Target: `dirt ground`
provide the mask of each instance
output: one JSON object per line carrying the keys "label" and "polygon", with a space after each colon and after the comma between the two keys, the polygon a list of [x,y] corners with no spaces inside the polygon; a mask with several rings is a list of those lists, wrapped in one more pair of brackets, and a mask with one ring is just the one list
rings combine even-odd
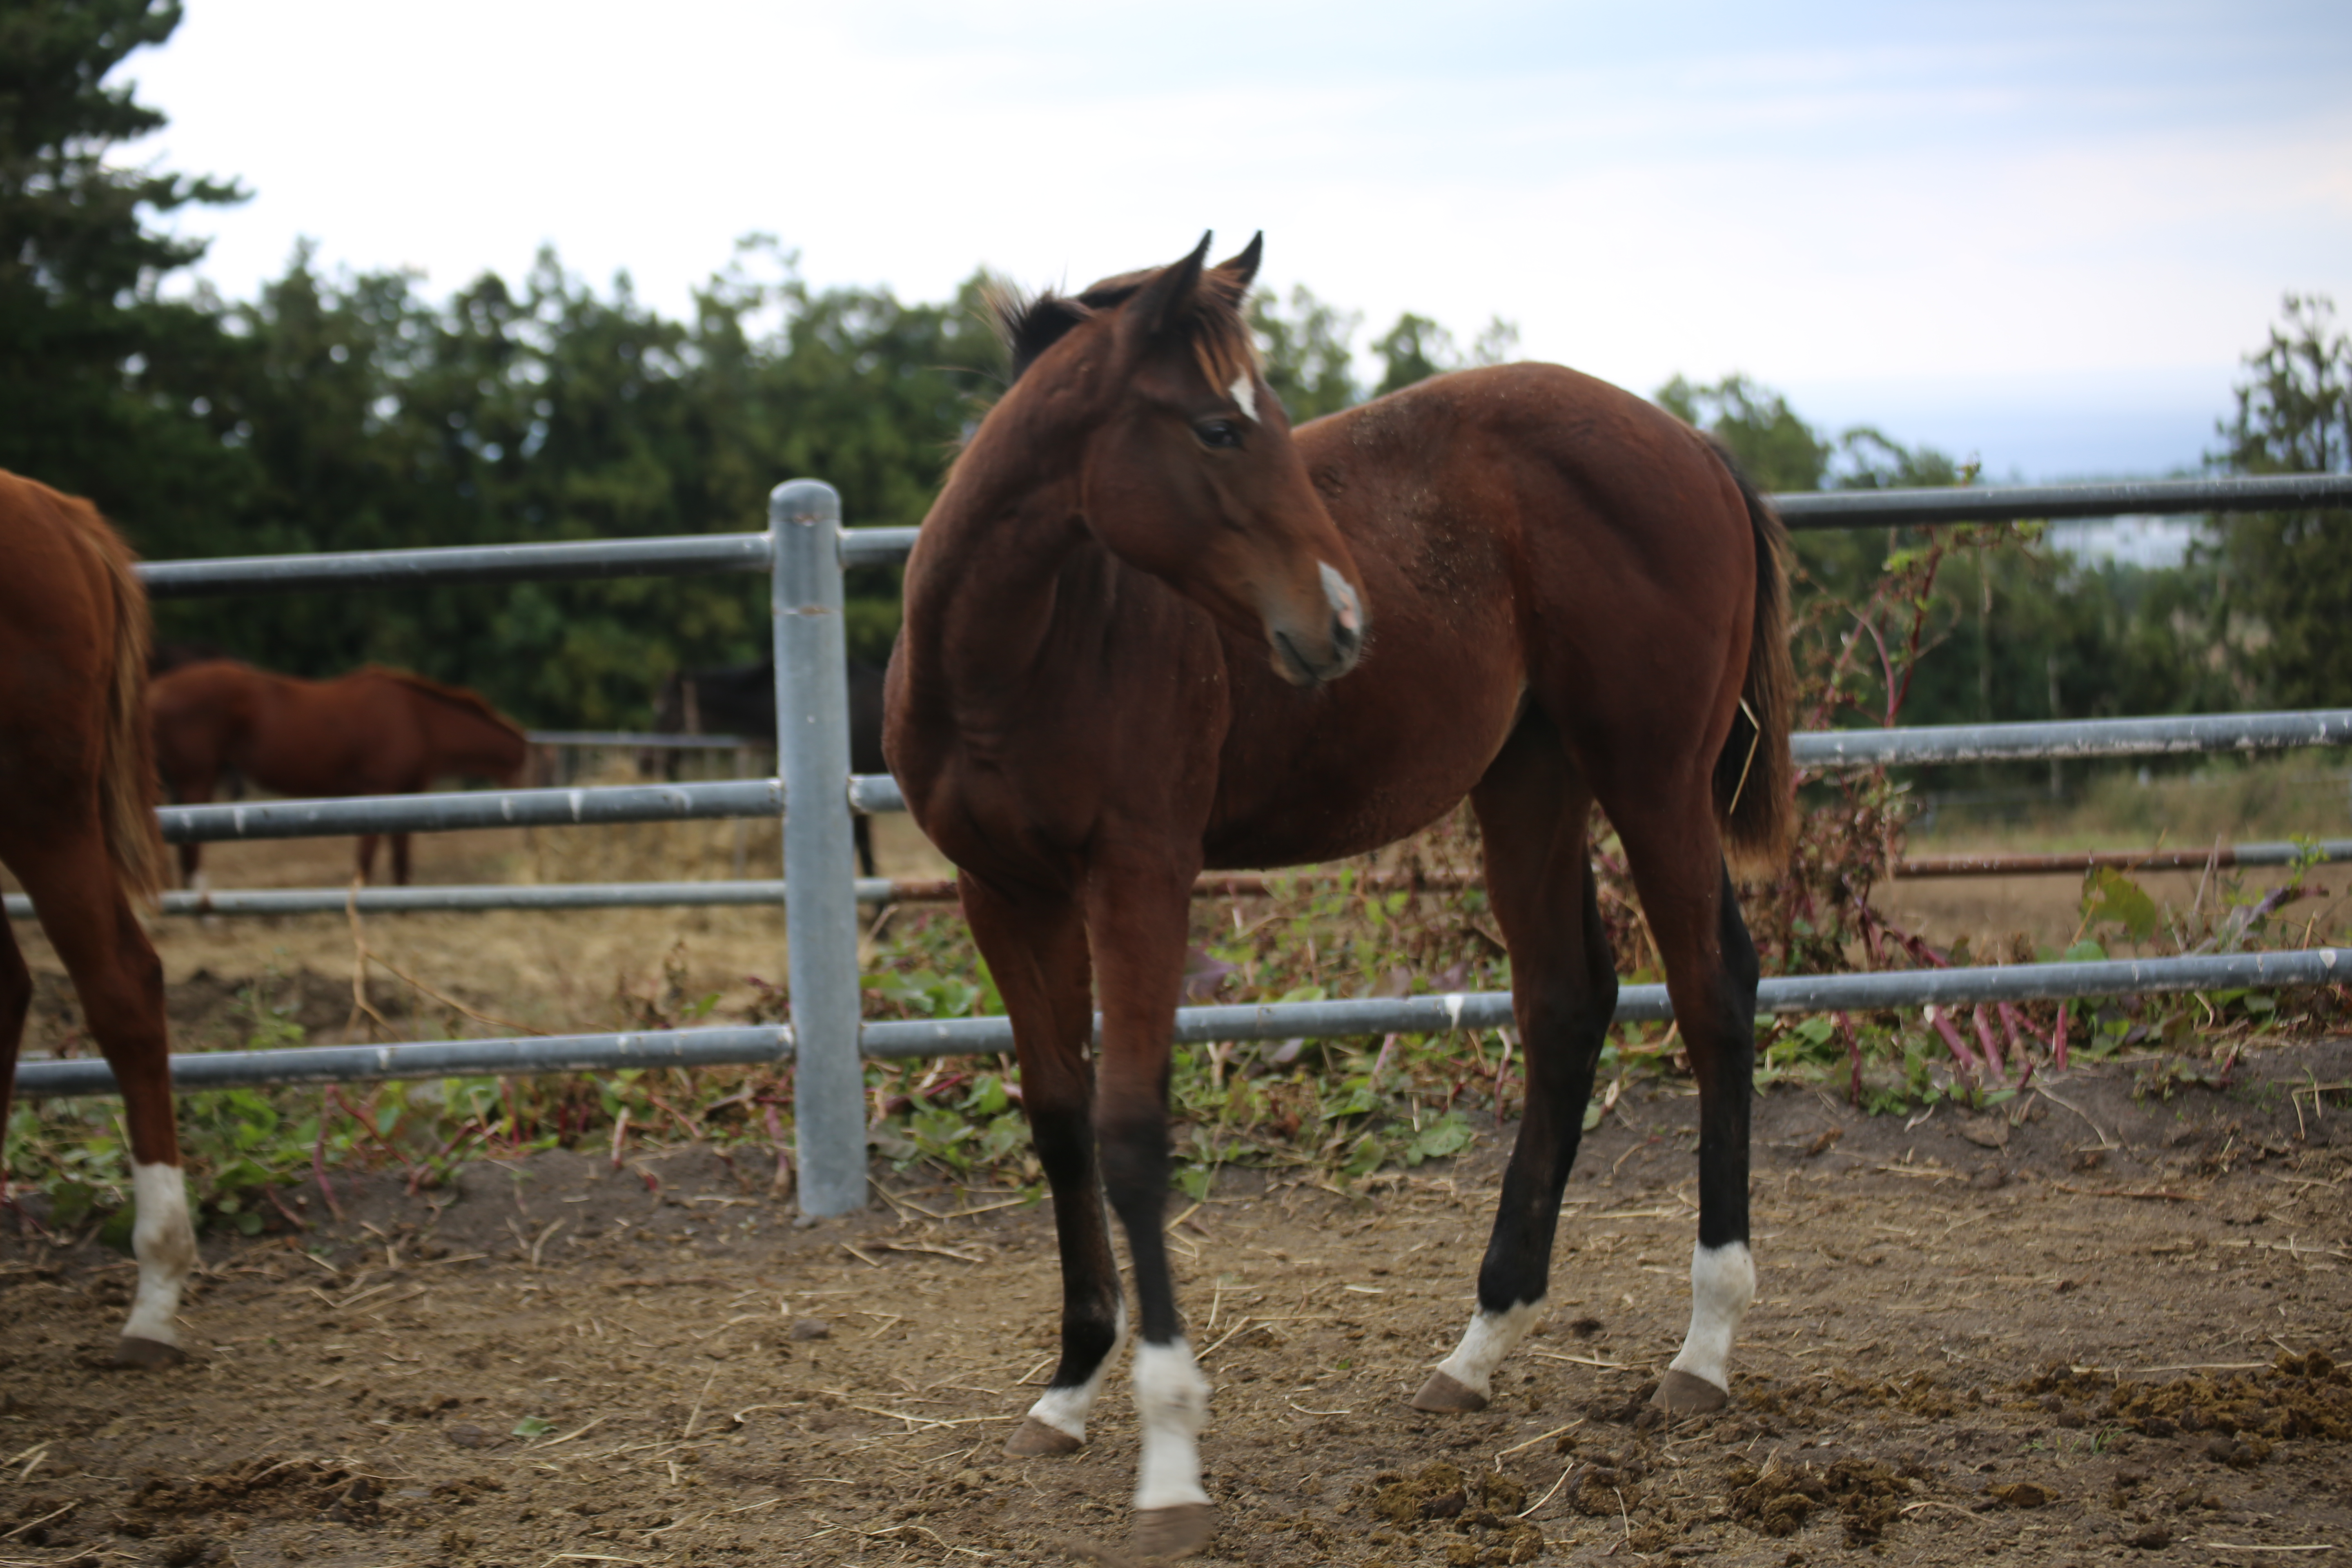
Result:
{"label": "dirt ground", "polygon": [[[1254,1564],[1660,1561],[1787,1565],[1872,1554],[1894,1561],[2323,1563],[2352,1549],[2352,1381],[2327,1358],[2352,1360],[2352,1040],[2248,1057],[2218,1093],[2144,1062],[2080,1068],[2002,1118],[1863,1119],[1814,1089],[1769,1091],[1759,1100],[1754,1186],[1761,1292],[1743,1331],[1731,1410],[1668,1427],[1640,1403],[1681,1336],[1693,1223],[1692,1100],[1670,1088],[1628,1100],[1589,1140],[1570,1194],[1547,1327],[1507,1364],[1487,1413],[1429,1417],[1404,1403],[1464,1322],[1503,1144],[1345,1192],[1237,1169],[1171,1225],[1191,1336],[1217,1387],[1202,1452],[1223,1526],[1206,1561]],[[629,1162],[564,1152],[467,1168],[454,1187],[410,1194],[391,1176],[341,1181],[339,1222],[315,1184],[299,1194],[307,1236],[206,1241],[204,1273],[183,1314],[194,1356],[161,1373],[101,1371],[132,1268],[98,1247],[11,1235],[0,1247],[0,1301],[13,1321],[0,1415],[0,1563],[452,1565],[1118,1562],[1136,1443],[1123,1378],[1113,1379],[1079,1456],[1010,1462],[998,1450],[1051,1364],[1057,1294],[1049,1215],[1012,1197],[890,1176],[869,1213],[796,1224],[762,1157],[686,1149]]]}

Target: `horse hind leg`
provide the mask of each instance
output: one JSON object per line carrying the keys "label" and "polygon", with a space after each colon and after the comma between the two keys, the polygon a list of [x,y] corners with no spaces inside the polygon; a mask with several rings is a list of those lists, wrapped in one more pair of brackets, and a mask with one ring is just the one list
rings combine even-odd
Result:
{"label": "horse hind leg", "polygon": [[[119,1365],[154,1366],[183,1359],[175,1320],[182,1291],[196,1260],[196,1247],[177,1146],[160,961],[121,892],[94,821],[57,843],[8,845],[8,860],[35,900],[45,931],[69,973],[91,1029],[122,1090],[133,1163],[134,1222],[131,1240],[140,1272],[134,1300],[115,1354]],[[22,1008],[6,1008],[6,992],[0,989],[0,1025],[12,1010],[21,1027]],[[17,1029],[4,1032],[13,1057]]]}
{"label": "horse hind leg", "polygon": [[1663,1379],[1654,1402],[1675,1415],[1717,1411],[1727,1404],[1730,1353],[1742,1319],[1756,1292],[1756,1272],[1749,1247],[1748,1176],[1759,960],[1725,868],[1703,775],[1673,809],[1654,795],[1612,814],[1666,972],[1666,984],[1699,1090],[1699,1225],[1691,1269],[1692,1316],[1684,1345]]}
{"label": "horse hind leg", "polygon": [[1478,1306],[1455,1351],[1433,1372],[1412,1403],[1432,1412],[1475,1411],[1488,1405],[1494,1371],[1542,1314],[1562,1193],[1580,1142],[1582,1117],[1616,998],[1616,982],[1586,854],[1591,795],[1571,768],[1549,721],[1535,714],[1526,720],[1472,795],[1485,840],[1487,888],[1512,959],[1515,1016],[1524,1042],[1528,1089],[1525,1112],[1505,1177],[1477,1286]]}

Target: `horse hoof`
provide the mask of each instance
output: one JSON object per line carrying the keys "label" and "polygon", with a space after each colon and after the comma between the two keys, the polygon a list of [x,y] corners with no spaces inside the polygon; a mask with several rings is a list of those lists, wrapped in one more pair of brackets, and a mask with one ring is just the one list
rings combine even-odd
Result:
{"label": "horse hoof", "polygon": [[1486,1409],[1490,1400],[1442,1371],[1433,1373],[1411,1403],[1412,1408],[1432,1413],[1475,1413]]}
{"label": "horse hoof", "polygon": [[1064,1455],[1074,1452],[1083,1447],[1083,1441],[1031,1415],[1008,1439],[1003,1451],[1008,1456],[1024,1458]]}
{"label": "horse hoof", "polygon": [[1207,1503],[1188,1503],[1136,1511],[1130,1545],[1135,1552],[1145,1559],[1167,1560],[1190,1555],[1207,1544],[1216,1531],[1214,1507]]}
{"label": "horse hoof", "polygon": [[154,1340],[126,1335],[119,1340],[112,1360],[113,1366],[124,1368],[152,1369],[179,1364],[186,1360],[186,1352],[176,1346]]}
{"label": "horse hoof", "polygon": [[1727,1391],[1704,1379],[1681,1370],[1670,1369],[1664,1374],[1651,1403],[1675,1417],[1711,1413],[1724,1408],[1727,1403]]}

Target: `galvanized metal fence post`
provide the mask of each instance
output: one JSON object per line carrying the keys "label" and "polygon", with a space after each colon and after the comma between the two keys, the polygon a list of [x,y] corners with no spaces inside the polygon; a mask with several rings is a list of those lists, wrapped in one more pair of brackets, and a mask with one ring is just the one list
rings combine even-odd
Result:
{"label": "galvanized metal fence post", "polygon": [[783,854],[791,1014],[796,1054],[795,1099],[800,1205],[810,1215],[830,1215],[857,1210],[867,1199],[853,827],[847,793],[850,772],[839,494],[821,481],[794,480],[777,487],[771,498],[779,760],[784,798]]}

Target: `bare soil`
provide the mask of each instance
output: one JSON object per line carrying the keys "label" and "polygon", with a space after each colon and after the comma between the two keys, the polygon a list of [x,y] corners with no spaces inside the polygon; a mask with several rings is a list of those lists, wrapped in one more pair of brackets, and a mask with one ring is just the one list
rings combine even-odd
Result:
{"label": "bare soil", "polygon": [[[1548,1328],[1507,1363],[1488,1412],[1441,1419],[1405,1404],[1464,1322],[1504,1143],[1343,1194],[1277,1173],[1234,1170],[1171,1227],[1192,1339],[1218,1388],[1203,1455],[1223,1524],[1208,1562],[1375,1564],[1686,1560],[1781,1565],[1874,1554],[1895,1561],[2311,1563],[2352,1549],[2352,1382],[2328,1358],[2352,1359],[2352,1113],[2339,1087],[2352,1078],[2352,1040],[2247,1057],[2220,1090],[2157,1062],[2086,1066],[1995,1118],[1864,1119],[1814,1089],[1768,1091],[1758,1103],[1755,1194],[1761,1295],[1745,1325],[1728,1412],[1664,1426],[1642,1399],[1681,1337],[1693,1224],[1693,1100],[1671,1085],[1630,1096],[1587,1142],[1564,1221]],[[1114,1378],[1081,1455],[1014,1463],[998,1450],[1051,1364],[1057,1295],[1049,1216],[1015,1198],[890,1176],[870,1213],[796,1224],[763,1153],[685,1149],[612,1163],[592,1151],[468,1166],[451,1187],[410,1194],[394,1175],[338,1178],[339,1221],[314,1184],[299,1195],[308,1235],[206,1240],[205,1272],[184,1313],[194,1357],[160,1373],[102,1371],[132,1268],[90,1242],[0,1242],[0,1301],[14,1320],[0,1417],[0,1549],[8,1563],[469,1565],[1120,1561],[1136,1445],[1123,1383]]]}

